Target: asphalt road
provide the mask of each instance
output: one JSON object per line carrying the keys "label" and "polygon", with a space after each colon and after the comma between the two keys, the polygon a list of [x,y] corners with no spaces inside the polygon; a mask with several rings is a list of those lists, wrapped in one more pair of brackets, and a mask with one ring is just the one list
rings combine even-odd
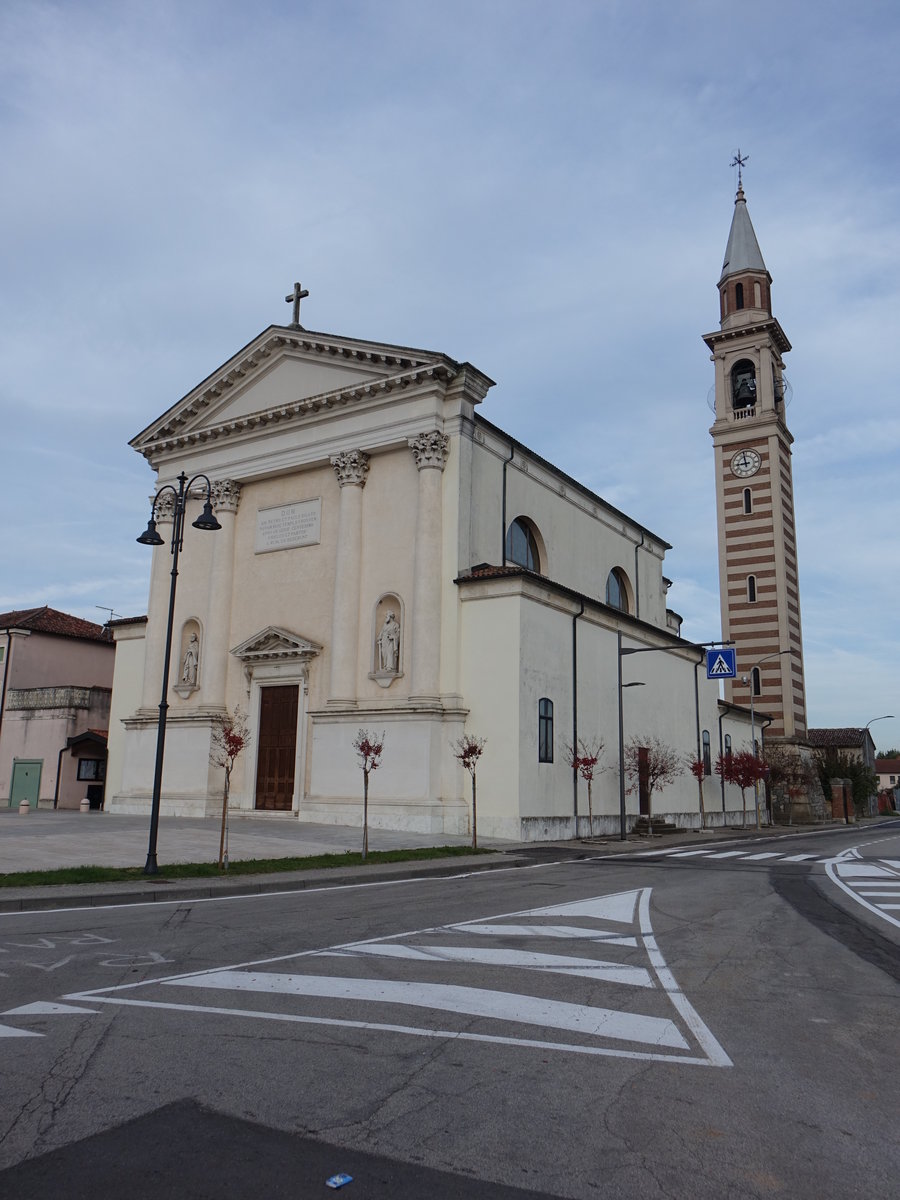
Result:
{"label": "asphalt road", "polygon": [[729,846],[719,844],[466,875],[248,897],[88,910],[0,915],[0,1048],[4,1060],[0,1139],[0,1194],[7,1200],[47,1197],[305,1197],[331,1194],[324,1181],[340,1171],[354,1176],[342,1194],[351,1197],[674,1197],[717,1200],[745,1197],[894,1197],[897,1193],[897,1018],[900,995],[900,835],[872,827]]}

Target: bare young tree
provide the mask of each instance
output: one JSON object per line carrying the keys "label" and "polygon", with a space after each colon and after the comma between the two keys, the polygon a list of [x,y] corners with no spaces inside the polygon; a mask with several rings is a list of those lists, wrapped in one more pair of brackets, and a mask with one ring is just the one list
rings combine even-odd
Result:
{"label": "bare young tree", "polygon": [[683,758],[675,749],[657,736],[633,736],[624,747],[623,769],[629,784],[627,790],[629,794],[644,788],[647,796],[648,833],[652,834],[652,795],[671,784],[684,770]]}
{"label": "bare young tree", "polygon": [[385,738],[383,732],[380,737],[363,729],[359,729],[357,736],[352,745],[357,754],[363,774],[364,791],[363,832],[362,859],[366,861],[368,846],[368,794],[369,774],[377,769],[381,762]]}
{"label": "bare young tree", "polygon": [[230,779],[237,758],[249,744],[250,740],[247,719],[240,707],[236,707],[233,713],[226,712],[219,717],[213,727],[209,760],[212,765],[220,767],[224,770],[224,781],[218,867],[227,871],[228,863],[228,822],[227,818],[230,793]]}
{"label": "bare young tree", "polygon": [[599,773],[606,768],[598,767],[604,753],[605,745],[601,739],[597,738],[589,742],[584,739],[579,739],[577,746],[566,745],[566,762],[587,782],[590,838],[594,837],[592,802],[592,786],[595,775]]}
{"label": "bare young tree", "polygon": [[486,739],[468,734],[451,743],[451,749],[455,757],[468,772],[471,776],[472,794],[472,847],[477,849],[477,815],[476,792],[476,770],[478,761],[482,754]]}
{"label": "bare young tree", "polygon": [[749,749],[726,755],[720,755],[715,765],[715,771],[727,783],[734,784],[740,788],[742,797],[742,826],[746,826],[746,789],[754,786],[766,778],[767,772],[766,763]]}

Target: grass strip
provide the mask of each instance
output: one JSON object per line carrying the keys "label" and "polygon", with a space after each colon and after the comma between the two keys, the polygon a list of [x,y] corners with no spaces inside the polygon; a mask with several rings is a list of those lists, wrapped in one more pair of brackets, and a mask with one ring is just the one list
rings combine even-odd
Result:
{"label": "grass strip", "polygon": [[460,857],[468,855],[493,853],[492,851],[468,846],[441,846],[369,852],[364,863],[360,852],[354,851],[301,857],[231,861],[226,872],[219,869],[217,863],[184,863],[162,866],[157,876],[145,876],[142,867],[107,867],[90,865],[41,871],[13,872],[0,874],[0,888],[8,887],[127,882],[157,883],[186,878],[205,878],[338,868],[342,867]]}

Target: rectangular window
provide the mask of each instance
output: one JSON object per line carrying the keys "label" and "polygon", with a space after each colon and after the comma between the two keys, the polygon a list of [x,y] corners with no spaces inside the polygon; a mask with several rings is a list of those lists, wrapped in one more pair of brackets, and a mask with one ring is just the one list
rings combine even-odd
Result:
{"label": "rectangular window", "polygon": [[553,763],[553,743],[554,739],[553,726],[553,701],[542,697],[539,701],[539,721],[538,738],[539,762]]}
{"label": "rectangular window", "polygon": [[103,781],[105,777],[106,762],[101,759],[91,759],[83,758],[78,760],[77,771],[77,779],[80,781]]}

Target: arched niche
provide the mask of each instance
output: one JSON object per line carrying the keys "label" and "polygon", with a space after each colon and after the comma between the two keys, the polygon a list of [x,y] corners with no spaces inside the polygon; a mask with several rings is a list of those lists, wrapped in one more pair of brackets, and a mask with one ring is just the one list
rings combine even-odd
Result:
{"label": "arched niche", "polygon": [[403,602],[398,593],[388,592],[379,597],[373,608],[371,646],[371,668],[369,676],[385,689],[403,675],[405,624],[405,614]]}
{"label": "arched niche", "polygon": [[173,690],[184,699],[200,689],[202,662],[202,626],[197,618],[188,618],[181,627],[179,642],[179,655],[175,667],[177,673]]}

